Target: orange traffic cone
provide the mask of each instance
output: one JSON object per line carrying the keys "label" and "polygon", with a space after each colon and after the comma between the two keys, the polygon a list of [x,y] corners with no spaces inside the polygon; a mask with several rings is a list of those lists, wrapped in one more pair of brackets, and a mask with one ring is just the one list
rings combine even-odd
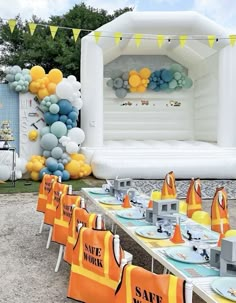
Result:
{"label": "orange traffic cone", "polygon": [[130,203],[129,196],[130,195],[126,194],[123,200],[122,207],[127,208],[131,208],[132,207]]}
{"label": "orange traffic cone", "polygon": [[185,242],[182,237],[181,233],[180,226],[179,224],[176,224],[173,236],[171,236],[173,237],[169,240],[176,244],[184,243]]}
{"label": "orange traffic cone", "polygon": [[150,199],[148,204],[148,208],[153,208],[153,200]]}

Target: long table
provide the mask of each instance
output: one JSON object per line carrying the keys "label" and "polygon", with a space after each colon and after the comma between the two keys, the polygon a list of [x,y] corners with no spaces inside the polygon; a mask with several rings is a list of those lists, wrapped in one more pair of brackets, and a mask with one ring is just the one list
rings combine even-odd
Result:
{"label": "long table", "polygon": [[[82,188],[81,191],[85,198],[97,208],[115,224],[116,224],[147,252],[151,257],[160,263],[169,271],[175,275],[187,280],[191,279],[193,286],[193,291],[206,302],[213,303],[232,303],[232,301],[225,299],[217,294],[212,290],[210,285],[213,280],[219,277],[219,271],[217,268],[211,267],[209,263],[199,264],[191,264],[179,262],[171,259],[165,253],[165,249],[175,245],[169,239],[161,240],[155,240],[142,237],[135,233],[136,228],[140,226],[147,226],[151,224],[144,219],[142,220],[131,220],[122,218],[116,215],[116,211],[123,209],[121,205],[107,205],[99,202],[99,198],[107,196],[107,195],[102,196],[97,194],[91,193],[91,188]],[[183,245],[189,245],[187,239]]]}

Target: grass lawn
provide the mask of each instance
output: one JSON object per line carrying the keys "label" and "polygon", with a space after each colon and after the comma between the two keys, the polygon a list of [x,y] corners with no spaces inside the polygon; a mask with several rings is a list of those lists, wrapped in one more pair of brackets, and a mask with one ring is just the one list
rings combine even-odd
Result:
{"label": "grass lawn", "polygon": [[[21,193],[30,193],[34,192],[37,193],[39,189],[40,181],[25,180],[21,179],[15,182],[15,187],[14,187],[12,182],[10,181],[5,182],[0,184],[0,194]],[[96,183],[95,185],[91,184],[90,179],[85,179],[83,180],[71,180],[64,182],[63,183],[72,185],[73,189],[73,191],[78,191],[83,187],[87,187],[96,186]],[[97,186],[100,186],[99,181]]]}

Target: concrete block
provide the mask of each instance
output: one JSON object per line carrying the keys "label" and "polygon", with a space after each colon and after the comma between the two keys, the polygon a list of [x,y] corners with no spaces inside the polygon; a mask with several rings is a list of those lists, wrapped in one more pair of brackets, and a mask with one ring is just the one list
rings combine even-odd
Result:
{"label": "concrete block", "polygon": [[221,257],[220,260],[220,276],[229,277],[236,277],[236,262],[230,262],[226,260]]}
{"label": "concrete block", "polygon": [[153,213],[157,215],[165,215],[169,214],[178,213],[179,211],[179,200],[175,199],[167,199],[165,200],[161,200],[153,201]]}
{"label": "concrete block", "polygon": [[153,220],[153,209],[151,208],[147,208],[146,211],[146,221],[151,222],[152,224]]}
{"label": "concrete block", "polygon": [[125,189],[123,188],[130,189],[128,188],[132,187],[132,179],[128,178],[125,178],[121,179],[115,179],[114,182],[114,187],[116,190]]}
{"label": "concrete block", "polygon": [[232,262],[236,262],[236,236],[232,236],[234,237],[227,237],[222,239],[221,250],[221,257],[226,260]]}
{"label": "concrete block", "polygon": [[221,247],[212,247],[210,250],[210,265],[217,268],[220,268],[220,261],[221,251]]}

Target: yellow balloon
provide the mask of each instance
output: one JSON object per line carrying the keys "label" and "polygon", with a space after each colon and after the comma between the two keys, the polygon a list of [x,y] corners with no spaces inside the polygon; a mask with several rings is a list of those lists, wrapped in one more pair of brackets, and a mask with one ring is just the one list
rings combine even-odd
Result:
{"label": "yellow balloon", "polygon": [[37,93],[38,90],[37,83],[36,81],[32,81],[29,86],[29,88],[30,92],[35,93]]}
{"label": "yellow balloon", "polygon": [[67,170],[69,172],[72,179],[77,179],[79,176],[80,170],[80,166],[78,162],[78,161],[72,159],[69,163],[65,165],[65,170]]}
{"label": "yellow balloon", "polygon": [[48,97],[49,93],[47,89],[48,88],[43,88],[39,89],[37,94],[40,100],[41,98],[41,100],[44,99],[47,95]]}
{"label": "yellow balloon", "polygon": [[235,229],[231,229],[231,230],[226,231],[225,236],[226,237],[236,237],[236,230]]}
{"label": "yellow balloon", "polygon": [[63,77],[63,76],[62,72],[58,69],[55,68],[55,69],[50,70],[49,74],[48,75],[49,80],[52,82],[57,84],[58,83],[62,81]]}
{"label": "yellow balloon", "polygon": [[142,78],[147,79],[149,78],[151,74],[151,70],[150,69],[145,67],[146,68],[142,68],[139,72],[139,73]]}
{"label": "yellow balloon", "polygon": [[37,80],[35,79],[43,78],[45,75],[45,71],[43,67],[39,66],[35,66],[31,68],[30,73],[30,74],[32,78],[32,80]]}
{"label": "yellow balloon", "polygon": [[211,225],[211,219],[209,213],[204,211],[195,211],[193,214],[191,219],[200,224],[207,225]]}
{"label": "yellow balloon", "polygon": [[130,71],[129,72],[129,76],[134,75],[138,75],[138,72],[136,70],[132,70]]}
{"label": "yellow balloon", "polygon": [[141,81],[141,79],[139,75],[135,74],[131,75],[129,78],[129,82],[130,86],[134,87],[138,87],[140,85]]}
{"label": "yellow balloon", "polygon": [[49,94],[54,94],[56,90],[56,84],[52,82],[48,83],[47,87]]}
{"label": "yellow balloon", "polygon": [[146,88],[144,85],[139,85],[137,88],[137,92],[142,92],[140,93],[145,92]]}
{"label": "yellow balloon", "polygon": [[43,164],[40,162],[38,161],[34,163],[32,167],[32,170],[38,172],[43,168]]}
{"label": "yellow balloon", "polygon": [[186,215],[187,211],[187,205],[186,201],[180,200],[179,203],[179,213]]}
{"label": "yellow balloon", "polygon": [[161,200],[161,192],[159,191],[152,191],[150,199],[153,201]]}
{"label": "yellow balloon", "polygon": [[36,130],[32,130],[28,133],[28,137],[30,141],[36,141],[38,137],[38,131]]}
{"label": "yellow balloon", "polygon": [[39,173],[35,171],[32,171],[31,174],[31,179],[35,181],[38,181],[39,179]]}
{"label": "yellow balloon", "polygon": [[26,165],[26,167],[27,171],[31,172],[32,171],[33,163],[34,162],[29,161]]}
{"label": "yellow balloon", "polygon": [[89,176],[92,172],[91,166],[90,165],[85,163],[83,166],[83,172],[84,176]]}
{"label": "yellow balloon", "polygon": [[132,87],[130,87],[130,92],[136,92],[138,90],[136,88]]}
{"label": "yellow balloon", "polygon": [[84,155],[82,154],[70,154],[71,159],[78,161],[81,161],[82,159],[83,163],[86,159]]}

